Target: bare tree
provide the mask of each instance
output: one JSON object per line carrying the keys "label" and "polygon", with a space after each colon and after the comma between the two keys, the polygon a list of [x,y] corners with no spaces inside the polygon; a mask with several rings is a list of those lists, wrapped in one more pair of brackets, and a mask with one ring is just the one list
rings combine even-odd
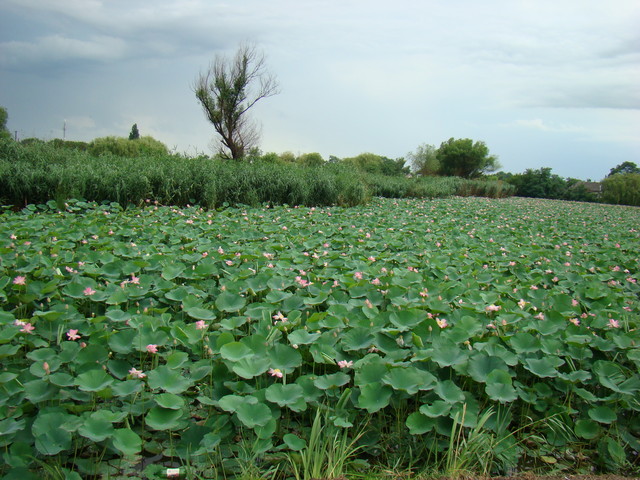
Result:
{"label": "bare tree", "polygon": [[258,51],[254,44],[242,44],[232,59],[217,55],[207,71],[199,75],[194,84],[193,89],[207,117],[220,137],[220,153],[224,158],[242,159],[250,149],[257,146],[260,134],[258,127],[246,114],[259,100],[278,94],[278,84],[276,78],[266,71],[264,54]]}

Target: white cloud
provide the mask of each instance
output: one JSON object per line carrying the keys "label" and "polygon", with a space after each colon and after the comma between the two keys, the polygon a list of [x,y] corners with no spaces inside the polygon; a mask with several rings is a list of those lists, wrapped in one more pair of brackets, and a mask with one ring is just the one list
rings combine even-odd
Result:
{"label": "white cloud", "polygon": [[36,66],[49,65],[72,60],[107,61],[113,61],[123,56],[126,50],[125,42],[117,38],[106,36],[93,36],[85,40],[76,39],[57,34],[49,36],[36,38],[30,41],[11,41],[0,43],[0,49],[4,53],[0,60],[0,66],[11,67],[16,65],[25,66]]}

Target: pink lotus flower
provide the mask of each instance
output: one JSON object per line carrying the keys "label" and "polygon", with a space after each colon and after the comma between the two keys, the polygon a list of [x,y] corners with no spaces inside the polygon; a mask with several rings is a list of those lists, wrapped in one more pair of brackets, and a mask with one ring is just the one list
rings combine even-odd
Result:
{"label": "pink lotus flower", "polygon": [[275,368],[277,369],[270,368],[268,372],[269,374],[270,375],[278,378],[282,378],[283,376],[283,372],[279,369]]}
{"label": "pink lotus flower", "polygon": [[24,333],[32,333],[32,331],[36,328],[30,323],[24,323],[20,331]]}
{"label": "pink lotus flower", "polygon": [[353,361],[341,360],[337,362],[337,365],[341,368],[349,368],[353,366]]}
{"label": "pink lotus flower", "polygon": [[577,318],[573,318],[569,319],[570,322],[577,326],[581,325],[580,324],[580,320]]}
{"label": "pink lotus flower", "polygon": [[363,277],[362,272],[355,272],[354,275],[354,279],[359,280],[361,280]]}
{"label": "pink lotus flower", "polygon": [[16,276],[13,281],[13,284],[18,285],[25,285],[26,283],[26,277],[22,276]]}
{"label": "pink lotus flower", "polygon": [[67,331],[67,336],[70,341],[74,341],[80,339],[81,337],[82,336],[78,334],[78,330],[76,329],[69,329],[68,333]]}
{"label": "pink lotus flower", "polygon": [[90,287],[88,287],[84,289],[83,294],[86,296],[90,296],[96,293],[97,292]]}
{"label": "pink lotus flower", "polygon": [[442,329],[446,328],[448,325],[448,323],[446,319],[444,319],[436,318],[436,322],[438,326]]}
{"label": "pink lotus flower", "polygon": [[207,329],[208,325],[204,320],[195,321],[196,329],[200,330],[204,330]]}
{"label": "pink lotus flower", "polygon": [[485,310],[488,312],[495,312],[501,310],[501,306],[497,306],[497,305],[492,304],[485,307]]}
{"label": "pink lotus flower", "polygon": [[140,279],[132,274],[131,276],[130,283],[135,284],[139,284]]}
{"label": "pink lotus flower", "polygon": [[141,378],[139,379],[146,377],[146,374],[141,371],[136,369],[137,368],[131,368],[129,371],[129,375],[136,378]]}
{"label": "pink lotus flower", "polygon": [[525,300],[521,299],[518,302],[518,306],[523,310],[527,303]]}
{"label": "pink lotus flower", "polygon": [[608,323],[610,328],[620,328],[620,325],[618,320],[613,319],[609,319]]}
{"label": "pink lotus flower", "polygon": [[273,323],[278,323],[278,321],[282,322],[286,322],[287,321],[287,317],[285,317],[279,310],[278,313],[272,316],[272,318],[276,321]]}
{"label": "pink lotus flower", "polygon": [[147,352],[152,353],[157,353],[158,349],[157,345],[155,344],[150,344],[146,346],[146,348]]}

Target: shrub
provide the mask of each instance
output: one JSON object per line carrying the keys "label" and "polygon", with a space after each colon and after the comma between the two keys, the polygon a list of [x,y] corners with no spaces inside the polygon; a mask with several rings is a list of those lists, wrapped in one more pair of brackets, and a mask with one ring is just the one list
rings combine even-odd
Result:
{"label": "shrub", "polygon": [[640,206],[640,173],[629,173],[627,174],[615,174],[603,180],[602,184],[603,188],[603,200],[608,203],[636,206]]}
{"label": "shrub", "polygon": [[95,156],[99,156],[106,153],[129,158],[145,155],[168,155],[168,148],[163,143],[148,136],[144,136],[134,140],[130,140],[123,137],[108,136],[95,139],[89,144],[88,150],[91,155]]}

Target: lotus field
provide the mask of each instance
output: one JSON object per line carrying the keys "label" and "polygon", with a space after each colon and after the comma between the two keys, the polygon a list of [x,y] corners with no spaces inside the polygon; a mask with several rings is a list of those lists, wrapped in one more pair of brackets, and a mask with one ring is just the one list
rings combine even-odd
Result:
{"label": "lotus field", "polygon": [[434,200],[379,200],[354,208],[173,208],[152,204],[124,210],[118,205],[70,201],[60,212],[55,203],[0,213],[0,438],[5,478],[164,478],[175,473],[189,478],[260,477],[305,479],[387,471],[498,474],[522,471],[637,472],[640,465],[640,284],[640,210],[626,207],[522,199],[451,198]]}

